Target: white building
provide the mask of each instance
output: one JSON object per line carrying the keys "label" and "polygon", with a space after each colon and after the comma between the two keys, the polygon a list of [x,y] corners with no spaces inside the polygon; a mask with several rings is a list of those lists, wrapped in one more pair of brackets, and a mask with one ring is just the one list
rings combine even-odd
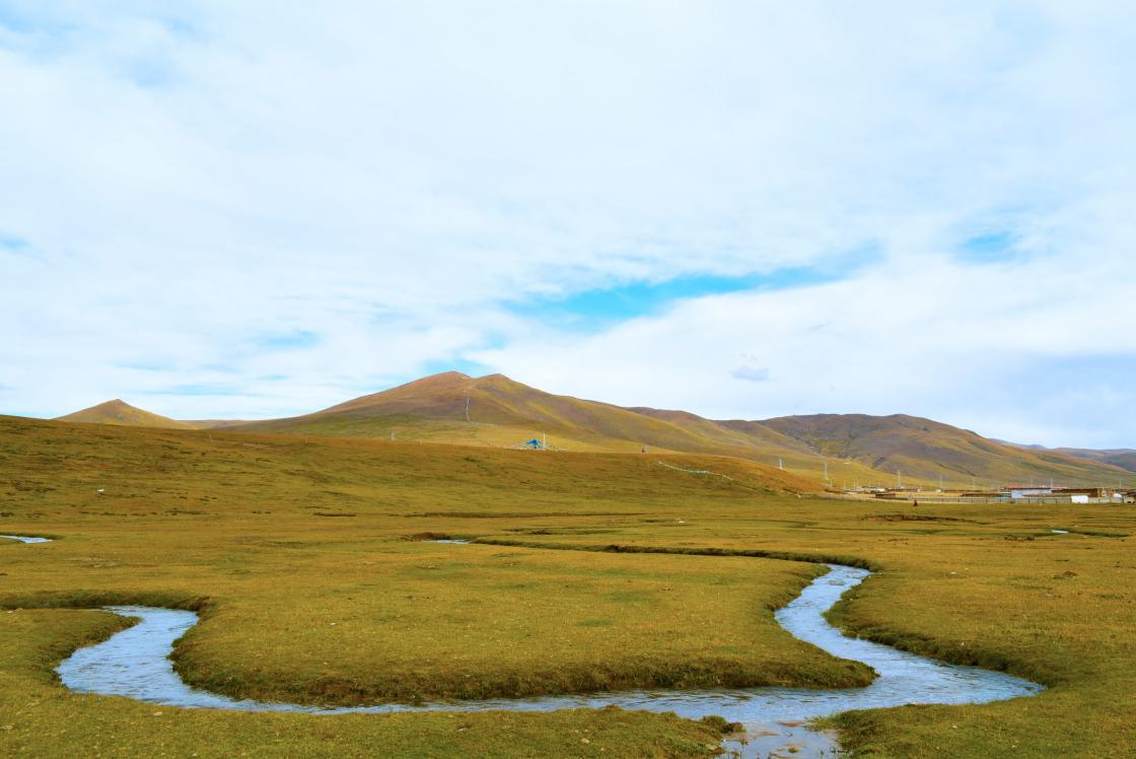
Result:
{"label": "white building", "polygon": [[1013,487],[1009,489],[1010,498],[1013,500],[1018,500],[1026,498],[1032,498],[1048,496],[1053,494],[1052,488],[1038,487]]}

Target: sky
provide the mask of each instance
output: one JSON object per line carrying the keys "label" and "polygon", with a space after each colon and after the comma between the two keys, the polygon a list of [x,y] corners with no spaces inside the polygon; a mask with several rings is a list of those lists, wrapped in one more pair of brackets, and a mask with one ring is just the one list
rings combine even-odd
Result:
{"label": "sky", "polygon": [[186,2],[0,0],[0,413],[50,417],[115,397],[178,418],[263,418],[304,413],[438,371],[499,372],[545,390],[622,404],[686,409],[709,417],[754,419],[819,412],[906,413],[938,419],[1002,439],[1055,446],[1136,447],[1136,7],[1130,2],[685,2],[622,0],[555,2]]}

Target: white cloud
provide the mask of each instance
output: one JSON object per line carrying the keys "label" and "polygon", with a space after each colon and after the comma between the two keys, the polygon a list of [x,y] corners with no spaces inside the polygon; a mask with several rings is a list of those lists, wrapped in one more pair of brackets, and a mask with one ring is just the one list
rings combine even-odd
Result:
{"label": "white cloud", "polygon": [[[1029,383],[994,415],[985,404],[1006,363],[1133,354],[1133,310],[1115,295],[1131,287],[1133,172],[1132,38],[1124,4],[1012,4],[642,3],[417,3],[395,7],[334,1],[301,12],[262,2],[187,4],[174,14],[143,3],[10,4],[0,11],[0,145],[0,238],[28,241],[18,252],[0,246],[0,409],[54,415],[110,396],[153,393],[153,410],[182,416],[267,415],[309,410],[413,375],[430,363],[467,355],[552,389],[743,417],[817,409],[926,412],[1051,438],[1091,435],[1068,420],[1095,417],[1092,398],[1065,402],[1060,421],[1039,417],[1044,393]],[[823,264],[871,242],[884,251],[887,262],[849,282],[798,291],[709,297],[590,337],[520,320],[501,307],[505,300],[698,273],[728,275]],[[950,257],[963,238],[1005,226],[1027,257],[1011,263],[970,267]],[[303,330],[320,337],[311,347],[266,350],[255,338]],[[731,379],[747,352],[760,357],[768,382]],[[1136,428],[1117,420],[1110,441],[1136,443]],[[181,392],[190,386],[238,393],[221,397]]]}
{"label": "white cloud", "polygon": [[[919,266],[888,265],[840,283],[768,293],[731,294],[690,300],[657,317],[638,319],[589,338],[544,333],[479,355],[480,359],[542,388],[622,403],[684,408],[719,418],[760,418],[788,414],[856,411],[881,414],[901,412],[930,416],[1007,438],[1058,444],[1074,436],[1085,444],[1114,445],[1131,435],[1126,411],[1136,399],[1129,372],[1136,371],[1136,318],[1125,283],[1130,280],[1129,264],[1120,257],[1089,259],[1055,257],[1024,263],[986,266],[979,272],[928,252],[913,259]],[[572,354],[574,366],[601,367],[596,371],[564,371],[563,355]],[[765,365],[756,370],[744,363],[756,355]],[[1054,386],[1053,375],[1068,384]]]}

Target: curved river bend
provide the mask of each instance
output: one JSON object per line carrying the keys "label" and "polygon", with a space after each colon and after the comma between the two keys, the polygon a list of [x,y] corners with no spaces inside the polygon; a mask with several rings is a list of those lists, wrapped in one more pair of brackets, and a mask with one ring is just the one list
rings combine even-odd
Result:
{"label": "curved river bend", "polygon": [[147,702],[176,707],[321,714],[417,712],[428,711],[462,712],[495,710],[536,711],[613,706],[628,709],[675,713],[695,719],[715,714],[746,726],[746,739],[727,740],[724,747],[743,756],[762,757],[778,751],[789,751],[796,757],[836,755],[836,747],[831,735],[810,730],[803,721],[855,709],[870,709],[915,704],[950,704],[983,703],[1037,694],[1043,686],[1006,674],[973,667],[946,664],[872,642],[848,637],[829,624],[823,616],[847,590],[861,583],[872,573],[859,568],[829,564],[829,572],[810,583],[798,597],[774,615],[787,632],[837,657],[858,661],[872,667],[879,676],[866,688],[823,690],[770,687],[731,689],[632,691],[529,698],[427,703],[422,705],[385,704],[366,707],[324,707],[236,699],[192,688],[182,681],[168,658],[176,640],[199,621],[195,612],[140,606],[109,606],[106,610],[139,620],[137,624],[95,645],[78,650],[56,668],[63,685],[77,692],[128,697]]}

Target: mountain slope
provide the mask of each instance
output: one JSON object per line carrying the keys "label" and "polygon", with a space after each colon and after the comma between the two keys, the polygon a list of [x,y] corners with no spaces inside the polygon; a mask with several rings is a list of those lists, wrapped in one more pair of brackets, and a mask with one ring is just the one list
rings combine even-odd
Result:
{"label": "mountain slope", "polygon": [[686,411],[621,406],[544,392],[499,374],[475,378],[455,371],[437,374],[298,417],[252,422],[183,422],[148,412],[117,399],[59,418],[63,421],[159,428],[222,428],[233,431],[363,437],[514,448],[535,437],[560,450],[702,454],[731,456],[786,470],[836,486],[896,484],[902,474],[904,484],[989,487],[1012,483],[1112,484],[1129,481],[1136,470],[1136,452],[1124,450],[1098,451],[1020,446],[984,438],[973,432],[923,418],[901,415],[823,414],[758,420],[710,420]]}
{"label": "mountain slope", "polygon": [[376,437],[434,442],[514,447],[529,439],[547,436],[550,446],[559,449],[637,452],[641,450],[726,455],[792,470],[817,479],[825,477],[835,486],[858,484],[893,485],[900,470],[906,483],[943,484],[964,487],[998,485],[1013,481],[1059,481],[1070,485],[1108,481],[1125,472],[1108,463],[1091,461],[1054,451],[1023,450],[941,423],[909,416],[825,415],[789,417],[759,421],[715,421],[684,411],[620,406],[547,393],[497,374],[476,378],[457,372],[438,374],[299,417],[232,425],[229,430]]}
{"label": "mountain slope", "polygon": [[1100,450],[1069,448],[1059,448],[1054,450],[1059,453],[1100,463],[1109,464],[1123,469],[1127,471],[1136,473],[1136,450],[1130,449],[1110,449]]}
{"label": "mountain slope", "polygon": [[309,415],[236,426],[237,430],[386,437],[432,441],[516,445],[530,438],[547,436],[552,447],[582,450],[639,451],[645,448],[652,450],[730,455],[776,465],[779,459],[797,468],[821,470],[820,460],[801,443],[772,430],[736,431],[687,412],[624,408],[610,404],[547,393],[498,374],[475,378],[456,372],[447,372],[352,400]]}
{"label": "mountain slope", "polygon": [[176,420],[146,411],[130,405],[118,398],[56,418],[60,421],[103,424],[122,426],[185,429],[194,428],[192,424]]}
{"label": "mountain slope", "polygon": [[766,420],[761,423],[805,443],[821,454],[835,458],[860,461],[880,471],[933,481],[940,477],[955,482],[973,479],[981,483],[1040,482],[1053,479],[1065,484],[1096,482],[1115,475],[1119,469],[1105,462],[1091,462],[1062,452],[1018,447],[990,440],[973,432],[923,418],[904,415],[872,416],[857,414],[822,414],[818,415],[782,417]]}

